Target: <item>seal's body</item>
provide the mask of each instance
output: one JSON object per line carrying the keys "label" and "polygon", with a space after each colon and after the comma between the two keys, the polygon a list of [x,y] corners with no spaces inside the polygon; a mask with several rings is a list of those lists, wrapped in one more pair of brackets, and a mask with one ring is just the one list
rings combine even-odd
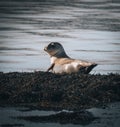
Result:
{"label": "seal's body", "polygon": [[51,71],[50,70],[54,73],[64,74],[65,73],[71,74],[72,73],[79,72],[88,74],[97,64],[85,61],[78,60],[70,58],[65,52],[64,48],[63,47],[60,43],[56,42],[53,42],[51,43],[46,47],[43,49],[50,55],[51,59],[51,65],[48,69],[47,71]]}

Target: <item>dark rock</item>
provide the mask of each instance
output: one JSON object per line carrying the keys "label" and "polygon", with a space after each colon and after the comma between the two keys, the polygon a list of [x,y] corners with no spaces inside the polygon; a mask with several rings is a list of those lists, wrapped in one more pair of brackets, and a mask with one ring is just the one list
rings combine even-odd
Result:
{"label": "dark rock", "polygon": [[0,73],[0,104],[13,105],[25,105],[32,106],[36,107],[40,109],[63,109],[74,110],[78,110],[82,108],[88,108],[97,106],[101,106],[111,102],[120,101],[120,76],[119,74],[97,75],[85,74],[81,74],[75,73],[77,74],[63,75],[56,75],[51,73],[41,72],[27,73],[29,72],[23,73],[14,72],[12,73]]}

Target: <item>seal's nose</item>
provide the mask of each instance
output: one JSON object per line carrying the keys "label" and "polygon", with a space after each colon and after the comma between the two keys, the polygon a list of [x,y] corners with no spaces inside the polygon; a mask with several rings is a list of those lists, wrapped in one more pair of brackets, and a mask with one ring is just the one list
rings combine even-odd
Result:
{"label": "seal's nose", "polygon": [[47,47],[44,47],[44,51],[47,51]]}

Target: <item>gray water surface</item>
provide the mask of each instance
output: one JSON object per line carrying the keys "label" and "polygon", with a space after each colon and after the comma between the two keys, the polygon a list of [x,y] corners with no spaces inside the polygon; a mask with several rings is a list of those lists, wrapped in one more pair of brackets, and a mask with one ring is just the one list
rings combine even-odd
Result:
{"label": "gray water surface", "polygon": [[82,0],[39,0],[0,0],[0,71],[7,72],[21,71],[19,72],[28,71],[46,71],[50,64],[49,55],[43,51],[44,46],[53,41],[60,42],[64,47],[68,55],[69,55],[73,58],[91,61],[100,64],[93,71],[92,73],[120,73],[120,1],[118,0]]}
{"label": "gray water surface", "polygon": [[15,117],[24,116],[44,116],[42,115],[46,116],[57,113],[59,112],[55,111],[49,111],[31,110],[27,109],[29,108],[21,107],[0,107],[0,126],[11,125],[15,125],[13,126],[18,127],[17,125],[24,127],[119,127],[120,123],[120,104],[119,102],[117,103],[112,103],[108,105],[109,106],[103,109],[101,108],[94,108],[88,109],[86,110],[90,112],[96,117],[98,117],[98,119],[96,119],[92,122],[91,123],[86,125],[81,125],[69,124],[52,123],[44,123],[28,121],[24,120],[18,119]]}

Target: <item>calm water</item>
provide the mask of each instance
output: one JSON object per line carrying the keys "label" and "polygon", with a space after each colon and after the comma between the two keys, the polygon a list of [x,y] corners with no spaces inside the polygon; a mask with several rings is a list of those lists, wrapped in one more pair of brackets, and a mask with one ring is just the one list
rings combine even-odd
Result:
{"label": "calm water", "polygon": [[104,109],[95,108],[89,109],[87,110],[92,113],[93,113],[94,117],[95,116],[100,118],[95,120],[94,121],[87,125],[79,125],[69,124],[51,123],[43,123],[28,121],[24,120],[16,119],[16,117],[23,116],[41,116],[46,116],[48,115],[58,113],[54,111],[48,111],[30,110],[26,109],[28,108],[24,108],[18,107],[19,108],[11,107],[0,107],[0,125],[4,125],[2,126],[7,127],[6,123],[7,124],[13,125],[16,124],[16,126],[14,127],[119,127],[120,123],[120,103],[114,103],[109,105],[108,106],[108,107]]}
{"label": "calm water", "polygon": [[21,71],[46,71],[50,63],[49,57],[43,50],[44,46],[48,44],[49,42],[54,41],[60,42],[64,47],[68,54],[69,55],[74,58],[92,61],[97,63],[100,65],[94,69],[92,73],[108,73],[112,72],[116,73],[120,73],[120,4],[119,0],[100,0],[98,3],[98,0],[39,0],[7,0],[7,2],[4,0],[0,0],[0,71],[6,72]]}

